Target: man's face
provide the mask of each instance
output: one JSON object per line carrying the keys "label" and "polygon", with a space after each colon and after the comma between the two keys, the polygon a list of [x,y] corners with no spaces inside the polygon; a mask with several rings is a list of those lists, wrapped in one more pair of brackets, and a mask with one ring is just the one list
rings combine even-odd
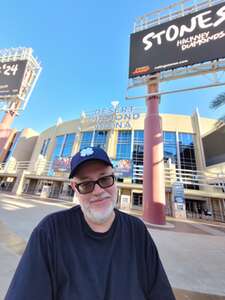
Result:
{"label": "man's face", "polygon": [[76,184],[91,181],[95,181],[105,176],[113,174],[113,170],[111,166],[106,165],[104,162],[98,161],[90,161],[83,164],[78,170],[71,184],[73,188],[76,192],[81,206],[82,211],[87,218],[94,223],[99,224],[103,224],[109,220],[112,216],[114,207],[115,207],[117,196],[117,188],[115,183],[111,186],[107,188],[102,188],[96,183],[93,191],[89,193],[85,194],[81,194],[76,188]]}

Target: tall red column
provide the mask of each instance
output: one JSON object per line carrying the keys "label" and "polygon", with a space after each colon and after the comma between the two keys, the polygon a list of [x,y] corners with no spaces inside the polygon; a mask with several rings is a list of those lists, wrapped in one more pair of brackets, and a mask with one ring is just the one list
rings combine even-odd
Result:
{"label": "tall red column", "polygon": [[10,127],[14,119],[21,104],[20,100],[16,103],[11,105],[8,112],[5,113],[0,123],[0,162],[2,162],[4,161],[7,154],[14,138],[16,131],[15,129],[10,129]]}
{"label": "tall red column", "polygon": [[[153,224],[161,225],[165,225],[165,189],[164,172],[163,149],[163,135],[161,123],[161,118],[160,118],[158,109],[159,103],[159,96],[151,96],[146,99],[147,109],[147,113],[145,118],[144,129],[144,177],[143,190],[144,206],[143,217],[146,222]],[[148,93],[154,93],[158,91],[158,83],[151,82],[148,86]]]}

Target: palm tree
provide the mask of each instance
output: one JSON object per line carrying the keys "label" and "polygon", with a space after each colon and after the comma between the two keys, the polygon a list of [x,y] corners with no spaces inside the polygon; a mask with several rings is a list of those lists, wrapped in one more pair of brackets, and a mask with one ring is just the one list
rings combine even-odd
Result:
{"label": "palm tree", "polygon": [[[221,106],[225,105],[225,92],[224,92],[220,94],[210,103],[210,108],[215,110],[221,107]],[[220,117],[219,121],[225,122],[225,115],[222,115],[224,116]]]}

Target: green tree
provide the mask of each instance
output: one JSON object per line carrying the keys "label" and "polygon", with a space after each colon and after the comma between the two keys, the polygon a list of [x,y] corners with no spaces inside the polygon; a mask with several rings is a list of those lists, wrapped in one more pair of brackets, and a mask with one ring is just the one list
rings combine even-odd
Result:
{"label": "green tree", "polygon": [[[224,104],[225,106],[225,92],[224,92],[220,94],[210,103],[210,108],[215,110],[223,106]],[[219,121],[221,121],[225,122],[225,115],[224,115],[220,117]]]}

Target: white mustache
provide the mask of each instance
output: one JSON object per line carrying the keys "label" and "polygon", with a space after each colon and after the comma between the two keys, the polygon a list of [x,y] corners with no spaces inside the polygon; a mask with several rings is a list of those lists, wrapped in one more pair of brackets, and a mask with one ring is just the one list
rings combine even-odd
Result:
{"label": "white mustache", "polygon": [[97,201],[106,200],[104,199],[108,199],[111,197],[107,196],[100,196],[102,197],[97,197],[93,199],[92,198],[89,202],[91,203]]}

